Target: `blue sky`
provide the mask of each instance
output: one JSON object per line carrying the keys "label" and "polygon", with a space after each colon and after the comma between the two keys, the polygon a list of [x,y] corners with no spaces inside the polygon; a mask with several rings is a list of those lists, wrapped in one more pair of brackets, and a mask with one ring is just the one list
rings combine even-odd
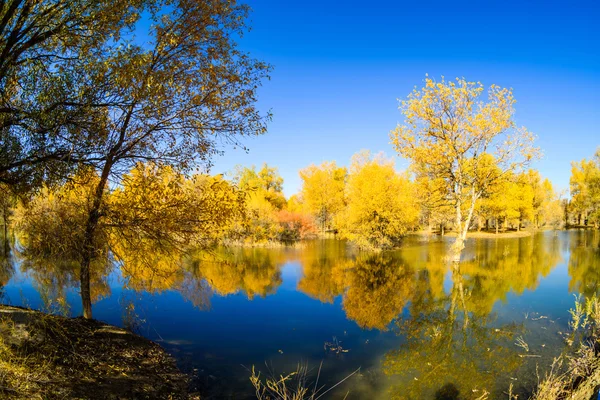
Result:
{"label": "blue sky", "polygon": [[[426,73],[435,78],[443,75],[447,78],[464,77],[469,80],[513,88],[516,99],[516,121],[536,134],[545,157],[533,164],[560,189],[568,189],[571,161],[591,157],[600,143],[600,4],[590,1],[458,1],[451,2],[381,1],[369,3],[350,1],[323,1],[248,0],[253,10],[250,23],[252,29],[240,42],[240,47],[274,66],[272,77],[259,92],[261,109],[271,109],[274,116],[266,135],[244,141],[250,152],[225,148],[225,155],[214,159],[213,173],[227,172],[237,164],[258,166],[264,162],[277,167],[284,179],[284,191],[288,196],[298,191],[301,185],[298,169],[330,159],[347,166],[352,155],[362,149],[394,155],[387,134],[402,120],[397,99],[406,97],[415,85],[421,87]],[[398,169],[405,169],[408,162],[398,159]]]}

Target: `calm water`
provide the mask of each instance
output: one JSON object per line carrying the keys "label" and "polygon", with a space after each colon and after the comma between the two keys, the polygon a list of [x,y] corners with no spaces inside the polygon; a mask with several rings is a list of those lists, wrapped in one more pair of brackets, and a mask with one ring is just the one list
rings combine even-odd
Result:
{"label": "calm water", "polygon": [[[146,249],[131,256],[120,266],[108,263],[97,267],[92,289],[95,298],[94,317],[112,324],[134,326],[139,333],[162,344],[178,361],[183,369],[194,374],[196,385],[207,398],[251,398],[253,391],[248,370],[253,365],[264,374],[292,372],[300,362],[316,369],[323,360],[320,383],[331,386],[360,367],[360,371],[325,397],[342,398],[349,391],[348,399],[429,399],[477,398],[487,391],[491,398],[505,398],[510,383],[522,399],[536,384],[536,363],[542,370],[565,346],[564,336],[568,329],[569,308],[573,307],[574,293],[595,294],[600,286],[600,234],[594,231],[545,232],[527,238],[469,240],[460,268],[454,268],[443,260],[451,239],[415,236],[407,238],[401,250],[376,254],[353,251],[344,242],[329,240],[310,242],[301,248],[221,250],[211,254],[196,254],[181,261]],[[21,259],[18,249],[3,259],[0,275],[3,302],[76,315],[81,313],[73,266]],[[516,344],[522,338],[529,350]]]}

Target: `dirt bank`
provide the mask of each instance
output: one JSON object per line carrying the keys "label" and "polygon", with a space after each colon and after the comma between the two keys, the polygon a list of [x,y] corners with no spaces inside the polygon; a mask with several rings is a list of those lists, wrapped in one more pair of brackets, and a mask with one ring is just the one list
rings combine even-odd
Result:
{"label": "dirt bank", "polygon": [[173,359],[157,344],[125,330],[96,321],[85,320],[81,318],[67,318],[16,307],[0,305],[0,398],[29,399],[180,399],[198,398],[187,395],[188,377],[178,370]]}

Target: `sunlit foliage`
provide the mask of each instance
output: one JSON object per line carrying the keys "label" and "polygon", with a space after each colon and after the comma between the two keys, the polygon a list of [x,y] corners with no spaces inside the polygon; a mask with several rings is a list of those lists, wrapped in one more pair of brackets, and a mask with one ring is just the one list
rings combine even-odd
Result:
{"label": "sunlit foliage", "polygon": [[350,169],[346,191],[347,207],[340,218],[341,234],[361,247],[368,248],[388,248],[396,246],[404,234],[410,229],[416,226],[419,212],[417,203],[415,186],[410,182],[407,176],[395,172],[393,161],[385,159],[382,155],[373,157],[367,152],[360,152],[353,157]]}
{"label": "sunlit foliage", "polygon": [[301,196],[309,212],[316,217],[317,222],[322,232],[328,229],[334,229],[333,223],[336,217],[343,209],[345,205],[344,191],[346,182],[347,172],[346,168],[338,167],[335,162],[324,162],[318,166],[313,164],[299,172],[302,182]]}
{"label": "sunlit foliage", "polygon": [[303,239],[315,237],[316,229],[313,219],[295,199],[290,210],[282,190],[283,180],[276,169],[264,164],[258,172],[255,167],[237,167],[233,175],[233,182],[245,196],[245,213],[236,223],[229,232],[229,238],[238,243],[256,245],[271,244],[275,242],[283,242],[288,243]]}
{"label": "sunlit foliage", "polygon": [[392,143],[399,154],[411,160],[419,171],[433,179],[442,179],[445,184],[439,187],[443,195],[455,209],[455,229],[458,233],[454,249],[455,259],[460,256],[477,202],[485,194],[489,187],[507,172],[517,170],[537,155],[537,149],[532,147],[533,135],[524,128],[517,127],[513,117],[515,100],[511,90],[492,85],[488,90],[488,101],[480,100],[484,90],[483,84],[459,79],[448,81],[442,79],[438,82],[426,77],[424,87],[420,90],[415,89],[401,104],[400,108],[405,118],[404,124],[397,127],[391,134]]}
{"label": "sunlit foliage", "polygon": [[598,150],[593,159],[589,161],[585,159],[579,162],[573,162],[571,171],[570,186],[572,200],[570,206],[570,210],[575,215],[577,225],[592,224],[596,227],[600,226],[600,150]]}
{"label": "sunlit foliage", "polygon": [[[152,164],[138,164],[124,179],[124,185],[112,191],[106,190],[101,210],[102,217],[96,227],[93,245],[96,250],[90,269],[92,286],[106,275],[106,268],[114,261],[119,263],[124,276],[132,288],[152,291],[169,289],[183,280],[181,257],[189,247],[207,248],[217,244],[233,222],[243,212],[244,198],[240,192],[219,176],[194,175],[188,178],[169,167]],[[99,178],[93,170],[85,169],[73,177],[69,184],[55,188],[45,188],[28,203],[17,208],[16,219],[26,263],[35,263],[32,268],[40,271],[54,266],[77,278],[82,259],[86,222],[95,197],[95,190]]]}
{"label": "sunlit foliage", "polygon": [[[25,254],[33,258],[40,258],[62,260],[76,260],[80,259],[83,249],[86,222],[89,211],[92,206],[95,189],[99,179],[98,175],[91,169],[82,169],[64,185],[56,187],[45,187],[28,202],[20,204],[15,213],[15,221],[21,235],[20,240],[23,245]],[[94,232],[93,243],[98,259],[106,259],[108,252],[108,232],[102,228]],[[106,212],[104,207],[101,212]]]}

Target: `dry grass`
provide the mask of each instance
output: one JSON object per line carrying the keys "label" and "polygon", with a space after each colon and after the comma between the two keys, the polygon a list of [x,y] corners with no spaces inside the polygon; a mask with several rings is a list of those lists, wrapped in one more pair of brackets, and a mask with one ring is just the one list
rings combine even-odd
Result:
{"label": "dry grass", "polygon": [[160,346],[127,331],[94,321],[66,318],[14,307],[0,306],[0,398],[23,399],[120,399],[124,398],[155,399],[187,399],[187,377],[178,371],[173,361]]}
{"label": "dry grass", "polygon": [[[359,368],[331,387],[326,389],[324,385],[319,386],[319,381],[322,365],[321,361],[314,383],[310,382],[310,370],[306,364],[298,364],[296,371],[289,374],[276,376],[272,371],[262,380],[261,373],[256,371],[254,365],[252,368],[250,379],[255,389],[256,398],[259,400],[316,400],[320,399],[335,388],[360,371]],[[348,391],[344,399],[349,395]]]}
{"label": "dry grass", "polygon": [[577,399],[586,400],[590,399],[600,384],[600,360],[599,356],[600,330],[600,299],[595,296],[586,300],[576,297],[575,308],[570,311],[572,318],[570,324],[572,331],[572,337],[568,339],[568,344],[575,346],[575,350],[562,355],[554,360],[550,370],[540,382],[532,400],[544,400]]}

